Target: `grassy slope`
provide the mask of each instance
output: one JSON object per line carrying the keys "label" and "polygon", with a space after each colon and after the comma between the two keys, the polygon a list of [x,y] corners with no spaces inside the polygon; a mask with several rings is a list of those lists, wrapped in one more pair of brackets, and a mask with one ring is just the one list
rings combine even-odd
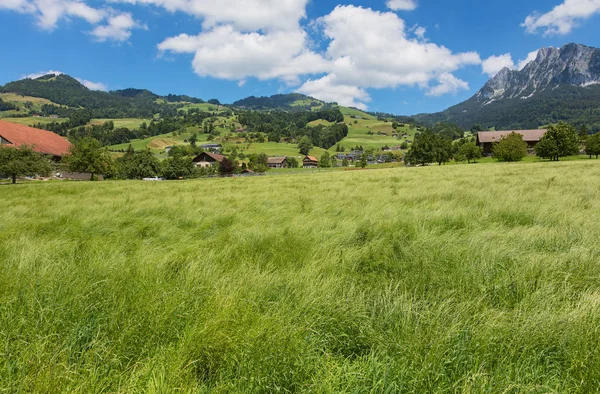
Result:
{"label": "grassy slope", "polygon": [[96,125],[101,125],[106,122],[113,121],[115,128],[123,128],[123,127],[131,129],[138,129],[142,123],[149,124],[151,120],[149,119],[123,118],[125,119],[93,119],[89,124]]}
{"label": "grassy slope", "polygon": [[23,117],[21,118],[3,118],[1,119],[8,122],[15,123],[30,126],[39,123],[46,124],[56,122],[64,122],[69,120],[66,118],[55,118],[57,119],[42,117]]}
{"label": "grassy slope", "polygon": [[6,392],[192,392],[196,391],[239,392],[306,391],[317,392],[595,392],[600,385],[600,356],[597,332],[600,322],[600,226],[600,161],[581,161],[560,163],[472,165],[256,178],[189,181],[174,183],[114,182],[96,183],[42,183],[0,187],[5,208],[0,213],[0,309],[1,333],[0,384]]}

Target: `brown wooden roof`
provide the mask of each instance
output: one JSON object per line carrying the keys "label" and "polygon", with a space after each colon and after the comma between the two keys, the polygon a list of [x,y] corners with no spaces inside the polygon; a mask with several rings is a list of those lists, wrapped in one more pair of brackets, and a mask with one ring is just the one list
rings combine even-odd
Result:
{"label": "brown wooden roof", "polygon": [[70,142],[55,133],[26,126],[12,123],[0,120],[0,136],[5,140],[9,142],[8,146],[14,146],[19,147],[23,145],[33,146],[34,150],[39,153],[60,157],[65,156],[68,152],[71,146]]}
{"label": "brown wooden roof", "polygon": [[547,130],[545,129],[538,129],[536,130],[517,130],[486,132],[478,132],[478,138],[477,136],[478,143],[492,143],[497,142],[501,139],[509,135],[514,132],[523,136],[524,141],[529,142],[536,142],[540,141],[542,137],[546,134]]}
{"label": "brown wooden roof", "polygon": [[318,159],[312,156],[306,156],[303,161],[305,162],[309,161],[310,162],[314,162],[318,163]]}
{"label": "brown wooden roof", "polygon": [[272,158],[268,158],[268,164],[282,164],[287,160],[286,157],[270,157]]}
{"label": "brown wooden roof", "polygon": [[225,156],[219,154],[215,154],[210,152],[203,152],[192,161],[197,162],[199,162],[203,160],[204,159],[205,161],[205,156],[207,156],[220,163],[221,162],[225,159]]}

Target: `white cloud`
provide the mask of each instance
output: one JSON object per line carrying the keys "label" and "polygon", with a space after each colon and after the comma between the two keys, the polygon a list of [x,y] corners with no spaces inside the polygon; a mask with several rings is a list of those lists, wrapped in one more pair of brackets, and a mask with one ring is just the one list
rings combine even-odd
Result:
{"label": "white cloud", "polygon": [[[73,18],[79,18],[96,27],[91,31],[98,41],[114,40],[119,41],[126,41],[131,35],[131,30],[143,26],[138,22],[134,21],[130,13],[121,13],[109,8],[94,8],[81,1],[73,0],[0,0],[0,9],[6,9],[21,13],[33,15],[36,19],[38,26],[45,30],[52,30],[56,28],[61,20],[69,20]],[[106,20],[106,25],[100,26],[97,25]]]}
{"label": "white cloud", "polygon": [[401,10],[410,11],[415,10],[417,7],[417,2],[414,0],[388,0],[387,5],[388,8],[395,11]]}
{"label": "white cloud", "polygon": [[109,18],[106,25],[96,26],[90,33],[95,37],[97,41],[102,42],[109,40],[120,42],[127,41],[131,36],[133,29],[147,29],[147,26],[143,25],[139,22],[134,20],[130,13],[122,13]]}
{"label": "white cloud", "polygon": [[565,0],[563,3],[555,7],[549,12],[542,14],[536,12],[528,16],[521,26],[526,28],[526,31],[530,33],[538,33],[540,30],[545,35],[564,35],[569,33],[582,21],[600,13],[600,0]]}
{"label": "white cloud", "polygon": [[502,55],[496,56],[491,56],[487,59],[482,62],[482,66],[483,72],[487,74],[491,77],[495,76],[498,72],[504,68],[514,69],[514,63],[510,52]]}
{"label": "white cloud", "polygon": [[[465,66],[481,64],[481,59],[476,52],[468,52],[455,54],[445,47],[415,39],[409,37],[404,21],[392,12],[379,12],[355,6],[338,6],[330,14],[319,19],[318,23],[322,28],[326,37],[330,40],[326,55],[331,64],[331,69],[326,79],[308,81],[305,85],[298,89],[299,92],[312,92],[315,97],[333,99],[340,103],[349,101],[359,105],[367,102],[366,89],[373,88],[394,88],[400,86],[417,86],[428,91],[430,95],[438,95],[455,92],[460,89],[468,88],[469,85],[450,74]],[[434,88],[429,88],[430,82],[438,81]],[[370,26],[362,30],[361,26]]]}
{"label": "white cloud", "polygon": [[[86,87],[91,90],[108,91],[108,87],[106,84],[99,82],[93,82],[85,79],[74,77],[76,80]],[[23,75],[21,79],[36,79],[46,75],[54,74],[55,75],[61,75],[66,73],[59,71],[54,70],[45,71],[29,74]]]}
{"label": "white cloud", "polygon": [[336,102],[341,105],[358,108],[364,110],[368,109],[365,103],[371,101],[371,97],[365,90],[353,85],[345,85],[337,83],[335,75],[328,75],[322,78],[314,80],[309,80],[300,87],[297,92],[328,102]]}
{"label": "white cloud", "polygon": [[305,75],[325,72],[329,67],[329,63],[321,56],[307,49],[307,34],[302,30],[298,29],[293,31],[279,30],[262,34],[257,32],[243,33],[238,31],[232,26],[220,26],[194,36],[183,34],[167,39],[158,45],[158,49],[163,52],[168,51],[176,53],[191,53],[195,54],[192,64],[194,71],[201,76],[208,76],[230,80],[242,80],[253,77],[263,80],[278,78],[290,83],[296,82],[299,75]]}
{"label": "white cloud", "polygon": [[530,52],[525,59],[520,60],[517,64],[515,64],[510,53],[505,54],[497,56],[491,56],[487,59],[482,62],[482,66],[483,72],[487,74],[491,77],[494,77],[498,72],[504,68],[508,68],[514,70],[522,70],[528,64],[533,61],[537,58],[538,50]]}
{"label": "white cloud", "polygon": [[284,30],[297,30],[300,20],[306,16],[305,9],[309,0],[185,0],[111,0],[117,2],[151,5],[161,7],[171,12],[181,12],[203,19],[203,29],[209,29],[221,25],[230,25],[241,31],[255,31],[264,29],[269,30],[275,29]]}
{"label": "white cloud", "polygon": [[522,60],[516,65],[516,69],[521,70],[525,68],[525,66],[536,59],[538,55],[539,50],[537,50],[529,53],[526,58]]}
{"label": "white cloud", "polygon": [[450,73],[444,73],[439,76],[438,80],[439,84],[433,87],[428,90],[427,95],[436,97],[451,93],[454,94],[461,90],[468,90],[469,86],[467,82],[459,79]]}
{"label": "white cloud", "polygon": [[106,84],[99,82],[93,82],[88,80],[77,78],[76,78],[80,83],[86,87],[91,90],[100,91],[108,91],[108,87]]}

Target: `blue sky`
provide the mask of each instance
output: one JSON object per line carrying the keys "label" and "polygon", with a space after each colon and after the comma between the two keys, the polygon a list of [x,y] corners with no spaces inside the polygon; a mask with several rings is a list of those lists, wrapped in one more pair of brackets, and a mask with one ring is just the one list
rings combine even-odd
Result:
{"label": "blue sky", "polygon": [[360,0],[344,2],[325,0],[0,0],[0,29],[3,59],[0,63],[0,84],[46,71],[60,71],[78,78],[94,89],[112,90],[132,87],[149,89],[159,94],[187,94],[205,99],[218,98],[226,104],[250,95],[258,96],[298,91],[325,100],[372,110],[406,115],[442,110],[470,97],[503,66],[518,68],[534,57],[538,48],[574,42],[599,47],[600,0],[513,0],[478,2],[463,0],[444,2],[429,0]]}

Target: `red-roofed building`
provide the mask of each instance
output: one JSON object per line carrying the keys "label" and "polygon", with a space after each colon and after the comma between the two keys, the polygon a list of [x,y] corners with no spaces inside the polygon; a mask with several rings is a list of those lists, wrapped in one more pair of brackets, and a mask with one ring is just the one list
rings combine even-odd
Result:
{"label": "red-roofed building", "polygon": [[36,152],[52,156],[56,159],[59,159],[67,154],[71,146],[70,142],[55,133],[26,126],[12,123],[0,120],[0,144],[5,145],[18,147],[25,145],[32,147]]}
{"label": "red-roofed building", "polygon": [[306,168],[317,168],[319,163],[318,159],[312,156],[306,156],[303,160],[303,167]]}

